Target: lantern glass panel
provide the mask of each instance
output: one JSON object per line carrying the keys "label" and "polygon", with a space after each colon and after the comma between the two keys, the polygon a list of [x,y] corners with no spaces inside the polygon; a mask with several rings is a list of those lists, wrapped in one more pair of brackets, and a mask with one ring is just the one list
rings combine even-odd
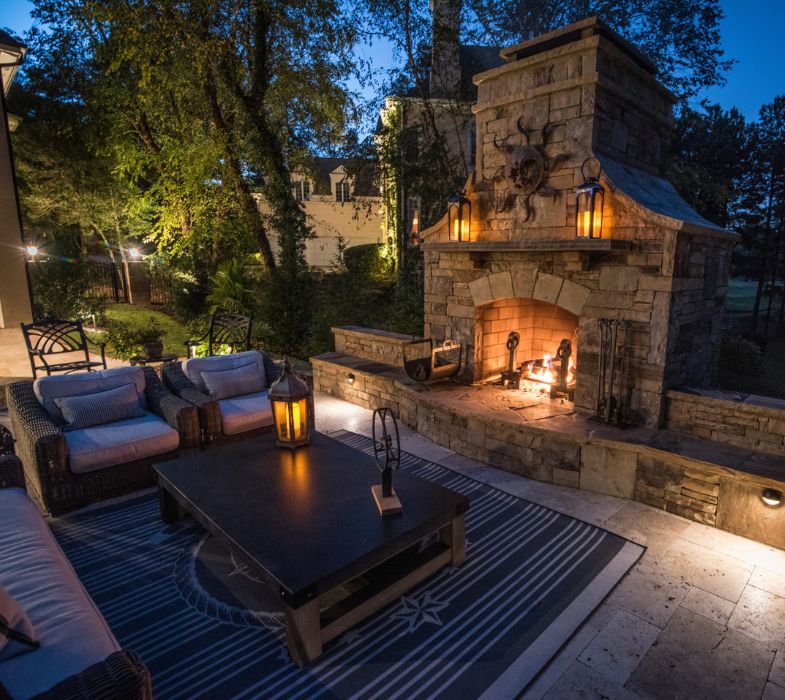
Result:
{"label": "lantern glass panel", "polygon": [[471,202],[461,195],[457,195],[450,199],[448,206],[448,218],[449,240],[454,241],[466,242],[470,240]]}
{"label": "lantern glass panel", "polygon": [[601,238],[604,200],[604,193],[602,187],[595,183],[579,188],[577,193],[576,232],[577,237]]}
{"label": "lantern glass panel", "polygon": [[308,398],[297,400],[276,400],[272,401],[275,424],[278,440],[281,443],[295,444],[308,439]]}

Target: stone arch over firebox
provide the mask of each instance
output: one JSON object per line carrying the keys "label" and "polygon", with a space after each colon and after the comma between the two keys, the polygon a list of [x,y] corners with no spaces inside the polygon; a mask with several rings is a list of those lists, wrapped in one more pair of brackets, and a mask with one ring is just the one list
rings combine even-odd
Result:
{"label": "stone arch over firebox", "polygon": [[591,292],[589,288],[558,276],[539,272],[536,266],[522,266],[512,271],[504,271],[488,274],[469,283],[469,287],[475,307],[481,306],[494,301],[510,298],[533,299],[555,305],[579,317]]}

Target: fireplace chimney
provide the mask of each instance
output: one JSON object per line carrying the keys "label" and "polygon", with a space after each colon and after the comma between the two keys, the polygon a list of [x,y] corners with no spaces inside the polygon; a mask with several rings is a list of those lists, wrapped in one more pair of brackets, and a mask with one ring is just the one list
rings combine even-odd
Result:
{"label": "fireplace chimney", "polygon": [[459,97],[461,79],[460,52],[461,0],[430,0],[430,7],[432,14],[432,51],[430,83],[430,94],[431,98],[452,99]]}

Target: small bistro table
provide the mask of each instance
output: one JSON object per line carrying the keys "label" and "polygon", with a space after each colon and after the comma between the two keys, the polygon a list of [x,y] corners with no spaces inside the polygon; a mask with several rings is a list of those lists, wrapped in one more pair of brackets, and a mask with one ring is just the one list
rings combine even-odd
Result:
{"label": "small bistro table", "polygon": [[144,366],[158,364],[163,364],[167,362],[177,360],[178,356],[174,354],[166,354],[153,358],[147,358],[146,356],[140,355],[134,356],[129,359],[129,363],[133,366]]}
{"label": "small bistro table", "polygon": [[157,464],[162,519],[169,524],[189,513],[214,536],[242,555],[280,596],[285,614],[287,646],[292,660],[301,667],[322,654],[324,644],[393,601],[444,566],[461,564],[465,557],[464,515],[470,504],[465,496],[405,472],[396,474],[395,487],[404,507],[400,515],[381,518],[371,494],[371,487],[380,477],[373,458],[322,434],[314,433],[310,445],[293,451],[276,448],[273,433]]}

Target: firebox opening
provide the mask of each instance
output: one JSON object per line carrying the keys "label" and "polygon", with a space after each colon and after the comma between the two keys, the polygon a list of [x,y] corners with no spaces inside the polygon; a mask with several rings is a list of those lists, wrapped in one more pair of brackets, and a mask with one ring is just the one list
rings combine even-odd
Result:
{"label": "firebox opening", "polygon": [[[561,397],[571,396],[574,388],[578,337],[578,317],[558,306],[534,299],[507,298],[478,307],[477,323],[478,335],[475,346],[474,382],[497,382],[510,387],[510,347],[514,347],[513,370],[513,386],[527,393],[547,398],[557,394]],[[511,340],[510,333],[517,334]],[[557,386],[563,390],[556,392]]]}

